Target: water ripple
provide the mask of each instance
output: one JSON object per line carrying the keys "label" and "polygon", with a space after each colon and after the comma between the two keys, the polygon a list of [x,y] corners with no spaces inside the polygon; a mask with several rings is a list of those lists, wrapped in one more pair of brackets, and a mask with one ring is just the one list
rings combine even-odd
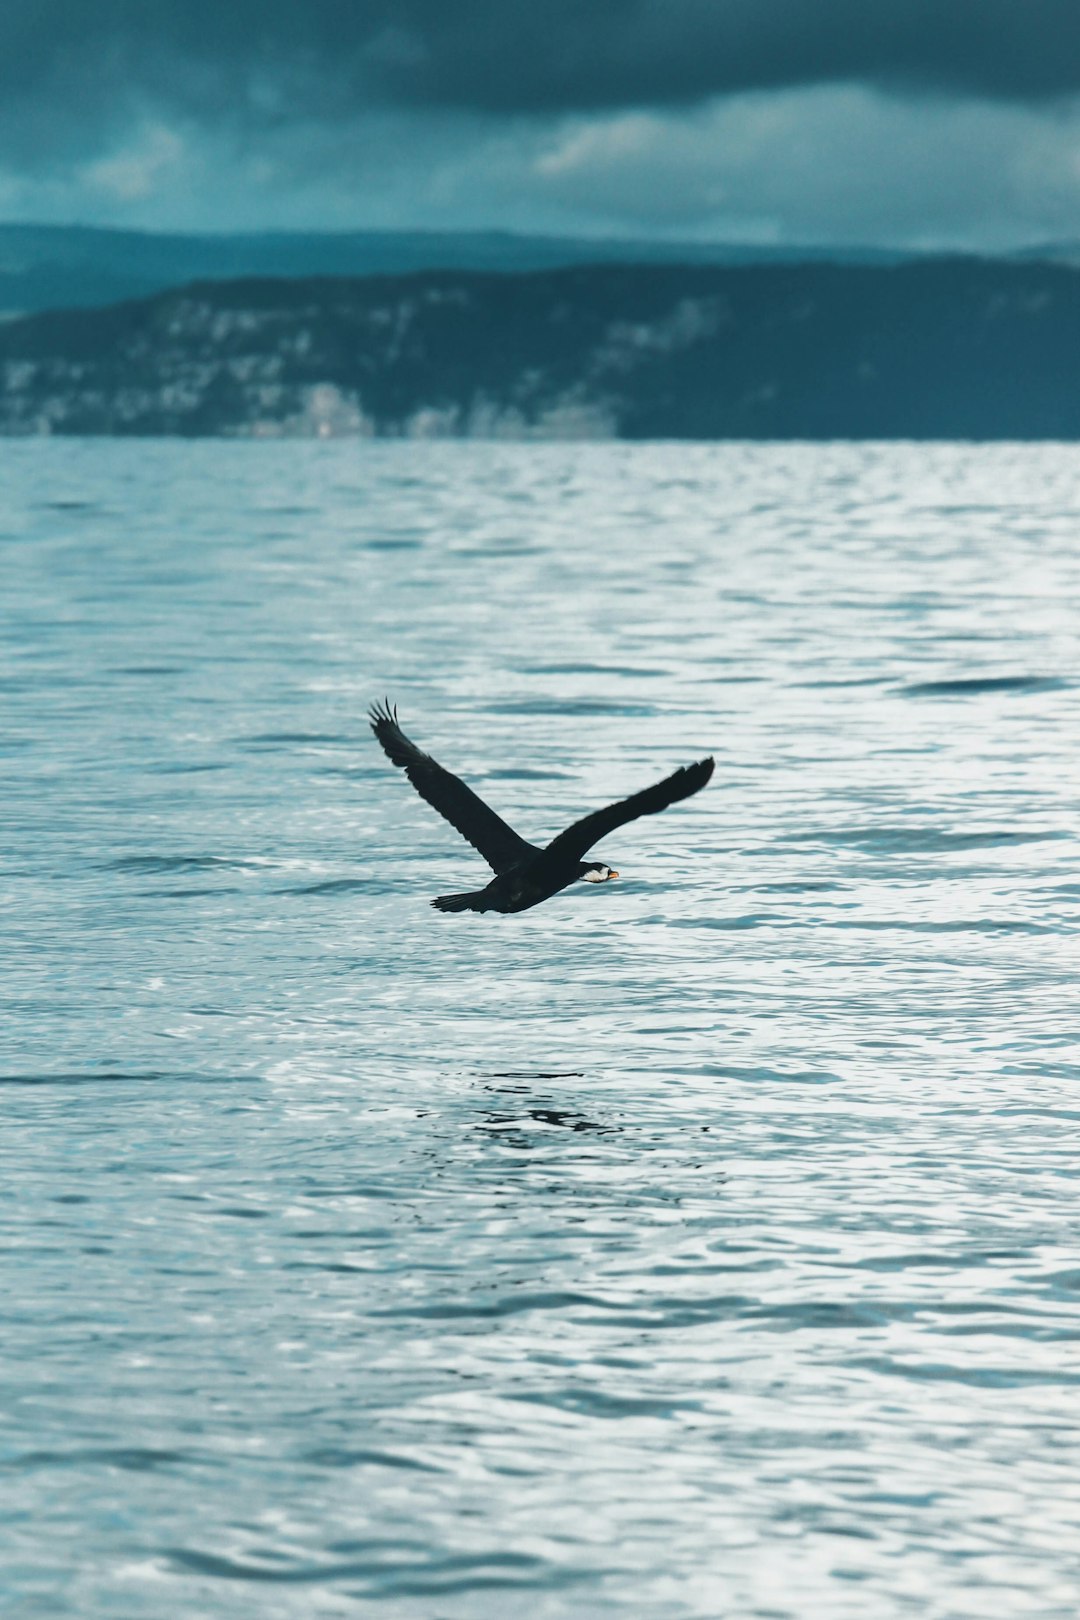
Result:
{"label": "water ripple", "polygon": [[[19,1615],[292,1620],[384,1608],[398,1620],[628,1616],[636,1620],[940,1620],[1013,1613],[1065,1620],[1080,1612],[1075,1171],[1080,1049],[1075,1013],[1080,781],[1073,700],[1080,653],[1075,451],[1068,446],[826,445],[133,444],[41,440],[6,450],[0,924],[4,937],[0,1240],[5,1258],[0,1462],[10,1489],[0,1601]],[[536,837],[711,751],[718,767],[707,793],[618,830],[598,850],[623,876],[515,917],[439,917],[429,898],[486,881],[485,863],[419,799],[368,736],[366,706],[388,690],[409,733]]]}

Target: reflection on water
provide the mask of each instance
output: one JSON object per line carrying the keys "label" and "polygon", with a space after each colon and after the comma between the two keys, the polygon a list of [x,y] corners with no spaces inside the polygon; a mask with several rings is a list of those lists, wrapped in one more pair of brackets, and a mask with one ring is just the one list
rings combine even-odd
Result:
{"label": "reflection on water", "polygon": [[485,1106],[483,1118],[478,1121],[478,1128],[488,1131],[502,1143],[528,1152],[541,1144],[548,1130],[607,1133],[622,1130],[621,1126],[600,1123],[576,1111],[557,1106],[551,1091],[538,1095],[537,1087],[545,1082],[573,1081],[585,1078],[581,1071],[548,1071],[514,1071],[495,1074],[493,1083],[483,1084],[483,1090],[491,1094],[494,1106]]}
{"label": "reflection on water", "polygon": [[[9,1478],[3,1599],[21,1615],[298,1619],[382,1606],[404,1620],[502,1615],[891,1620],[1080,1610],[1075,1229],[1078,632],[1077,455],[1067,447],[33,444],[7,446],[2,557],[0,919],[5,938],[0,1077],[5,1298],[2,1457]],[[364,714],[388,692],[407,730],[532,839],[711,751],[715,781],[677,810],[624,827],[596,852],[624,874],[617,886],[574,889],[519,917],[439,917],[428,899],[485,880],[483,863],[386,763]]]}

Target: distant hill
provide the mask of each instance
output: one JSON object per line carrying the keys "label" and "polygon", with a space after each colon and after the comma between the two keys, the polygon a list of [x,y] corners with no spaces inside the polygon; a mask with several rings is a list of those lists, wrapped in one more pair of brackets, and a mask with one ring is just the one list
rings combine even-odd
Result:
{"label": "distant hill", "polygon": [[0,326],[0,432],[145,435],[470,437],[1080,439],[1080,270],[1054,265],[955,259],[883,267],[809,264],[742,267],[606,266],[512,274],[448,271],[396,276],[207,282],[110,308],[35,315]]}
{"label": "distant hill", "polygon": [[530,236],[504,232],[292,232],[241,234],[165,234],[105,229],[0,224],[0,317],[57,308],[94,307],[148,295],[194,281],[254,277],[402,274],[437,268],[517,272],[595,263],[726,264],[821,261],[886,264],[904,261],[912,255],[872,249],[835,250],[810,247],[749,247],[736,244],[667,243]]}

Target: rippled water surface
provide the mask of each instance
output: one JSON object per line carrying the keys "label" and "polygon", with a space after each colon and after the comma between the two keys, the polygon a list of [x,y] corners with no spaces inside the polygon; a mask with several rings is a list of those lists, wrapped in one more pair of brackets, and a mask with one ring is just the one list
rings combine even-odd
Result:
{"label": "rippled water surface", "polygon": [[[1080,453],[1070,448],[37,444],[6,445],[0,536],[2,655],[0,1297],[0,1609],[20,1616],[293,1620],[381,1611],[412,1620],[628,1616],[635,1620],[1063,1616],[1080,1611],[1079,1019]],[[718,772],[699,797],[614,835],[597,851],[623,874],[516,917],[439,916],[428,898],[485,881],[485,867],[379,752],[365,724],[366,705],[388,693],[408,731],[533,839],[710,751]]]}

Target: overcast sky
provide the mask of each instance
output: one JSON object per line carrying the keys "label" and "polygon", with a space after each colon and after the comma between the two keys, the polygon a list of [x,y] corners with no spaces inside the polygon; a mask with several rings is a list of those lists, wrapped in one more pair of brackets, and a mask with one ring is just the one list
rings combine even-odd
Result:
{"label": "overcast sky", "polygon": [[12,0],[0,10],[0,218],[189,229],[498,227],[562,233],[989,248],[1080,236],[1080,0],[97,0]]}

